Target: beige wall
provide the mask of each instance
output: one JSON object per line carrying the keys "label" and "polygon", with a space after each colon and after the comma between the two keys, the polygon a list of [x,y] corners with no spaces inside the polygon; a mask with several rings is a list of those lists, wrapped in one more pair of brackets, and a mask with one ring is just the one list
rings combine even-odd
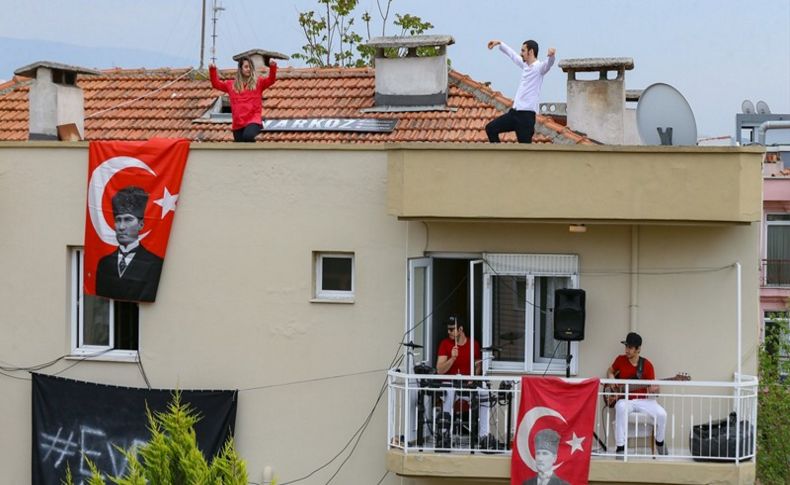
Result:
{"label": "beige wall", "polygon": [[[580,254],[581,286],[588,291],[588,338],[582,343],[579,361],[583,375],[601,375],[628,328],[629,276],[595,273],[629,271],[631,225],[592,225],[586,234],[568,234],[567,225],[522,223],[428,223],[399,221],[387,212],[387,151],[381,147],[247,147],[201,144],[192,146],[156,304],[141,304],[141,356],[152,386],[163,388],[250,388],[367,371],[378,372],[312,383],[244,390],[239,394],[238,445],[254,481],[259,481],[264,465],[273,465],[281,481],[299,478],[325,462],[343,447],[372,407],[404,328],[406,257],[422,255],[424,250],[447,252],[566,252]],[[0,143],[0,326],[0,360],[26,365],[48,361],[70,351],[68,247],[81,245],[84,234],[87,152],[85,144]],[[724,271],[676,276],[639,276],[639,330],[645,337],[645,355],[653,359],[660,375],[687,369],[695,378],[728,379],[734,369],[734,272]],[[641,269],[717,267],[744,262],[744,349],[751,353],[744,370],[753,373],[757,323],[757,225],[718,226],[644,226],[639,229]],[[0,468],[7,483],[30,482],[30,383],[0,376]],[[353,304],[312,303],[312,250],[353,251],[356,256],[356,298]],[[336,482],[366,485],[377,482],[385,470],[386,400],[380,404],[356,452]],[[132,386],[144,386],[135,363],[84,362],[62,373],[65,377]],[[695,358],[714,334],[719,350],[706,361]],[[325,483],[335,466],[331,466],[304,483]],[[390,476],[383,484],[417,483]],[[63,362],[46,371],[55,372],[74,362]]]}

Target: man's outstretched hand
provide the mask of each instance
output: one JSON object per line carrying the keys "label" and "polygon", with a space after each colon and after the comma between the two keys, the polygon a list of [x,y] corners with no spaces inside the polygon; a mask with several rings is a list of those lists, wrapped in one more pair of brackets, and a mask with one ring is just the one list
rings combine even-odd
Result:
{"label": "man's outstretched hand", "polygon": [[487,46],[489,50],[492,49],[502,43],[498,40],[492,40],[488,42]]}
{"label": "man's outstretched hand", "polygon": [[547,54],[550,58],[551,57],[555,56],[556,50],[555,48],[551,47],[550,47]]}

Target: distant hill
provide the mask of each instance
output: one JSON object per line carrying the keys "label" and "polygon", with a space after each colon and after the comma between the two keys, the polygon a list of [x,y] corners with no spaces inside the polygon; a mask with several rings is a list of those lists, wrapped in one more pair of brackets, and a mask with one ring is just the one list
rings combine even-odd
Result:
{"label": "distant hill", "polygon": [[131,68],[189,67],[197,67],[198,60],[178,57],[157,52],[135,49],[107,47],[89,47],[49,41],[0,37],[0,79],[12,79],[14,70],[18,68],[35,62],[44,60],[97,69],[105,69],[114,67]]}

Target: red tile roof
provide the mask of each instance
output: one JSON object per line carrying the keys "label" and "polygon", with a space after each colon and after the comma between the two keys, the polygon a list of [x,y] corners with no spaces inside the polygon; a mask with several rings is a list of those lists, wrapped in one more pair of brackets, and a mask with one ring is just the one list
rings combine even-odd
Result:
{"label": "red tile roof", "polygon": [[[277,82],[264,92],[263,111],[265,118],[396,118],[400,121],[392,133],[314,132],[268,132],[258,136],[261,141],[373,143],[380,142],[487,142],[484,125],[510,106],[512,101],[489,87],[455,71],[450,71],[448,111],[365,113],[359,111],[374,106],[374,70],[370,68],[280,68]],[[211,87],[204,73],[190,69],[135,70],[113,69],[104,71],[101,76],[80,76],[77,83],[85,91],[85,139],[139,140],[154,137],[181,137],[204,141],[232,141],[229,123],[208,122],[199,120],[222,94]],[[18,77],[0,85],[0,140],[26,140],[28,136],[28,91],[31,80]],[[588,144],[594,142],[545,116],[538,115],[534,143]],[[511,133],[503,136],[503,142],[515,142],[515,136]]]}

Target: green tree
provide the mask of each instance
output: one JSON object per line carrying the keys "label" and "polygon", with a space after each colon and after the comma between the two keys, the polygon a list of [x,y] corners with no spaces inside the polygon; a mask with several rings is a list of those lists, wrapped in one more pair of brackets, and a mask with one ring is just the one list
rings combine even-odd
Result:
{"label": "green tree", "polygon": [[[340,67],[360,67],[372,64],[374,50],[364,45],[362,40],[370,40],[373,26],[373,16],[365,10],[359,17],[365,25],[366,39],[354,30],[358,0],[317,0],[322,13],[312,10],[299,13],[299,24],[303,31],[306,42],[298,53],[293,53],[292,58],[303,60],[308,66],[319,67],[342,66]],[[400,35],[419,35],[434,27],[431,23],[423,20],[419,16],[395,14],[394,25],[400,28]],[[381,35],[385,36],[393,0],[376,0],[381,26]],[[418,55],[435,55],[435,48],[423,48],[418,50]],[[404,55],[395,50],[386,52],[387,56]]]}
{"label": "green tree", "polygon": [[[201,485],[248,485],[246,465],[236,452],[233,439],[229,438],[220,453],[208,464],[198,447],[194,427],[200,417],[188,404],[182,403],[180,393],[176,392],[166,412],[155,412],[147,411],[148,426],[151,436],[148,442],[136,449],[120,450],[127,459],[128,466],[124,476],[105,477],[87,457],[83,457],[90,467],[92,474],[87,485],[106,485],[107,477],[113,485],[165,485],[178,484]],[[63,485],[74,485],[70,469],[67,470]]]}
{"label": "green tree", "polygon": [[790,483],[790,383],[786,380],[790,370],[790,348],[788,320],[784,314],[773,314],[766,321],[765,341],[760,350],[759,364],[760,390],[758,401],[759,419],[757,442],[757,477],[762,485],[785,484]]}

